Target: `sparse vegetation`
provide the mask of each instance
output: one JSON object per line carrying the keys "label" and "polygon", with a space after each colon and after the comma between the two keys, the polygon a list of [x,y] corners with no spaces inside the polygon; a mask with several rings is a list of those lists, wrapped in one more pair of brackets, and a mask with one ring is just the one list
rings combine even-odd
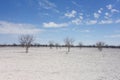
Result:
{"label": "sparse vegetation", "polygon": [[105,44],[104,42],[98,42],[96,43],[96,47],[97,47],[99,51],[103,51],[102,50]]}
{"label": "sparse vegetation", "polygon": [[19,37],[19,41],[22,46],[26,48],[26,53],[28,53],[28,51],[31,45],[34,40],[34,39],[33,35],[22,35]]}
{"label": "sparse vegetation", "polygon": [[81,49],[83,45],[82,42],[79,42],[78,47],[79,45],[80,50]]}
{"label": "sparse vegetation", "polygon": [[49,46],[51,50],[54,46],[54,42],[52,41],[47,42],[49,43]]}
{"label": "sparse vegetation", "polygon": [[73,44],[74,40],[74,39],[67,37],[64,39],[65,46],[68,48],[68,52],[70,52],[70,49]]}

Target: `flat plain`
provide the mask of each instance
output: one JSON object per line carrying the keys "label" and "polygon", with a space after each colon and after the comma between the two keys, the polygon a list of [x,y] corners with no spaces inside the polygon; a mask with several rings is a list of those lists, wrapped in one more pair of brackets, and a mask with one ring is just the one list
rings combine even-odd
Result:
{"label": "flat plain", "polygon": [[104,51],[100,52],[97,48],[81,48],[83,49],[75,48],[71,48],[71,51],[67,54],[66,55],[67,49],[67,48],[56,49],[56,48],[51,49],[46,47],[40,47],[36,48],[34,47],[30,48],[29,53],[25,54],[25,49],[20,47],[0,47],[0,80],[120,80],[120,49],[116,49],[108,48],[102,50]]}

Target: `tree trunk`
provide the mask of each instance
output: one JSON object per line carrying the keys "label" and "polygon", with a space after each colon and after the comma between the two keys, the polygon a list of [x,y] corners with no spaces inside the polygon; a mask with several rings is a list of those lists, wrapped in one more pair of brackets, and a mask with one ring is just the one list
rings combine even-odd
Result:
{"label": "tree trunk", "polygon": [[28,53],[28,47],[26,47],[26,53]]}
{"label": "tree trunk", "polygon": [[70,52],[70,47],[68,47],[68,52]]}

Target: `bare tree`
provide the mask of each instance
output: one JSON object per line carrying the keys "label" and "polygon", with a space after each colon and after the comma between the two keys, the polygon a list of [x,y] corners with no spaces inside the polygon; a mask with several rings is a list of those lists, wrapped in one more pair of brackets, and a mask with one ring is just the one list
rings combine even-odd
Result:
{"label": "bare tree", "polygon": [[96,46],[100,52],[101,50],[102,52],[102,49],[105,44],[104,42],[98,42],[97,41]]}
{"label": "bare tree", "polygon": [[80,50],[81,49],[83,45],[82,42],[79,42],[78,47],[79,45]]}
{"label": "bare tree", "polygon": [[74,39],[67,37],[64,39],[65,46],[68,48],[68,52],[70,52],[70,49],[73,44],[74,40]]}
{"label": "bare tree", "polygon": [[49,43],[50,50],[51,49],[52,49],[53,46],[54,48],[54,42],[52,41],[47,42]]}
{"label": "bare tree", "polygon": [[31,45],[34,40],[34,39],[33,35],[21,35],[19,38],[19,40],[20,44],[26,48],[26,53],[28,53],[28,49],[29,49]]}

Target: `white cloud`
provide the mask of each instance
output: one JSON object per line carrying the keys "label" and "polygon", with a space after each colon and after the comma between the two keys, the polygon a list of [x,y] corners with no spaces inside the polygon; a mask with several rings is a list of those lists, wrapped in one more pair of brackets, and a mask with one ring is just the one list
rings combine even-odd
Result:
{"label": "white cloud", "polygon": [[82,23],[82,20],[78,18],[77,18],[73,20],[72,19],[72,23],[78,25]]}
{"label": "white cloud", "polygon": [[106,6],[108,10],[109,9],[112,13],[119,13],[120,11],[116,9],[115,10],[111,4],[110,4]]}
{"label": "white cloud", "polygon": [[51,22],[47,23],[43,23],[43,27],[48,28],[57,28],[64,27],[69,26],[67,25],[69,24],[65,23],[58,24],[54,22]]}
{"label": "white cloud", "polygon": [[40,8],[48,9],[49,11],[49,9],[57,12],[58,14],[59,12],[60,11],[56,9],[56,5],[52,2],[51,2],[48,0],[39,0],[39,4]]}
{"label": "white cloud", "polygon": [[102,20],[98,23],[101,24],[110,24],[114,22],[111,20]]}
{"label": "white cloud", "polygon": [[41,32],[42,30],[41,29],[37,29],[34,25],[30,24],[20,24],[3,21],[0,21],[0,34],[36,34]]}
{"label": "white cloud", "polygon": [[102,13],[101,10],[98,10],[98,13]]}
{"label": "white cloud", "polygon": [[[106,6],[107,10],[103,8],[99,8],[95,13],[92,14],[94,15],[79,13],[81,12],[75,12],[77,11],[73,10],[70,12],[65,13],[64,16],[69,17],[67,18],[72,18],[72,21],[71,19],[70,24],[77,25],[87,25],[102,24],[109,24],[116,23],[120,23],[120,21],[118,20],[112,20],[114,15],[113,13],[118,12],[120,11],[116,9],[113,8],[115,7],[111,4],[110,4]],[[76,3],[74,2],[73,2],[74,4]],[[83,18],[84,15],[84,20]],[[79,18],[78,16],[79,14]],[[91,17],[92,15],[92,19]]]}
{"label": "white cloud", "polygon": [[112,9],[111,12],[113,13],[117,12],[115,13],[119,13],[120,11],[116,9]]}
{"label": "white cloud", "polygon": [[105,15],[108,16],[109,16],[109,13],[106,12]]}
{"label": "white cloud", "polygon": [[100,16],[100,14],[96,13],[94,13],[94,17],[96,18],[99,18]]}
{"label": "white cloud", "polygon": [[90,25],[97,24],[97,20],[90,20],[85,23],[88,25]]}
{"label": "white cloud", "polygon": [[80,19],[83,20],[83,16],[79,16]]}
{"label": "white cloud", "polygon": [[99,15],[100,13],[101,15],[103,8],[100,8],[98,11]]}
{"label": "white cloud", "polygon": [[72,23],[77,25],[82,24],[83,16],[78,16],[80,17],[73,20],[72,19]]}
{"label": "white cloud", "polygon": [[106,12],[104,17],[105,19],[109,19],[111,17],[110,13]]}
{"label": "white cloud", "polygon": [[113,6],[110,4],[106,6],[107,8],[107,9],[111,10]]}
{"label": "white cloud", "polygon": [[76,17],[74,16],[78,13],[74,10],[70,11],[72,12],[68,12],[64,14],[66,17],[71,18]]}
{"label": "white cloud", "polygon": [[101,15],[103,8],[100,8],[97,12],[93,13],[94,18],[98,19]]}
{"label": "white cloud", "polygon": [[116,23],[120,23],[120,19],[119,19],[114,22]]}

